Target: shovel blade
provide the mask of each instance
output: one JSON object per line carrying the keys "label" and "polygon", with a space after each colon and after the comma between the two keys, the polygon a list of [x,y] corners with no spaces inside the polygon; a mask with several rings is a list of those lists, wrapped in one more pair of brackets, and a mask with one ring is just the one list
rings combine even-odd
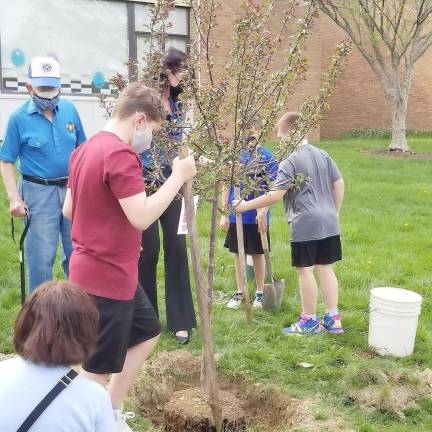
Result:
{"label": "shovel blade", "polygon": [[272,284],[264,284],[263,308],[266,310],[279,310],[282,304],[285,286],[285,280],[274,280]]}

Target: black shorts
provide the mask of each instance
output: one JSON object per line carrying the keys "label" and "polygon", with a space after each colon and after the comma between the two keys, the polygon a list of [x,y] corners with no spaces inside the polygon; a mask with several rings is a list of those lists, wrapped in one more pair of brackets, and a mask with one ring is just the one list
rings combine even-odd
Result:
{"label": "black shorts", "polygon": [[[245,254],[250,255],[255,255],[264,253],[262,246],[261,237],[258,228],[258,224],[243,224],[243,230],[244,242]],[[229,249],[230,252],[234,253],[238,253],[238,246],[237,237],[236,224],[231,223],[225,240],[224,247]],[[270,248],[270,240],[269,229],[267,235],[269,246]]]}
{"label": "black shorts", "polygon": [[138,344],[155,337],[161,333],[161,327],[158,318],[143,289],[139,285],[132,300],[123,301],[94,296],[99,313],[99,330],[97,340],[96,349],[92,356],[83,364],[83,369],[88,372],[102,374],[118,373],[122,371],[128,349]]}
{"label": "black shorts", "polygon": [[340,236],[338,235],[319,240],[316,240],[300,242],[291,242],[291,247],[292,265],[295,267],[309,267],[315,265],[326,265],[331,264],[342,259],[342,251],[341,247]]}

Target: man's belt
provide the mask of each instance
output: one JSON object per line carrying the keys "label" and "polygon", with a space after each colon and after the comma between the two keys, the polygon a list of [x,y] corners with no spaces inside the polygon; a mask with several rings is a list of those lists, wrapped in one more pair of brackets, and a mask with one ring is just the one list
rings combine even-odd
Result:
{"label": "man's belt", "polygon": [[47,179],[26,175],[22,175],[23,179],[30,182],[39,184],[43,185],[58,186],[66,186],[68,182],[68,177],[63,177],[51,179]]}

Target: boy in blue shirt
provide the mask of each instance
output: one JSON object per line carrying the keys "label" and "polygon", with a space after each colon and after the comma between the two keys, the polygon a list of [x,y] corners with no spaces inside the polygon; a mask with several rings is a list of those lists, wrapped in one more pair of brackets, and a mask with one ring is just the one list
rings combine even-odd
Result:
{"label": "boy in blue shirt", "polygon": [[[254,308],[262,308],[263,300],[263,291],[265,276],[265,262],[260,233],[266,233],[270,243],[268,227],[270,220],[270,213],[268,207],[257,210],[251,210],[242,213],[243,230],[245,254],[252,256],[256,285],[256,291],[253,303]],[[253,151],[245,150],[240,153],[240,162],[245,166],[245,175],[257,182],[257,191],[249,194],[246,200],[253,199],[269,190],[268,182],[275,180],[278,168],[277,162],[270,150],[259,144]],[[243,301],[243,297],[241,289],[242,283],[238,250],[235,213],[230,213],[229,216],[223,215],[220,222],[220,227],[227,234],[224,246],[235,255],[235,262],[237,289],[226,306],[231,309],[238,309]],[[234,187],[222,191],[222,204],[225,210],[231,207],[234,199]],[[250,141],[255,139],[256,131],[251,129]]]}

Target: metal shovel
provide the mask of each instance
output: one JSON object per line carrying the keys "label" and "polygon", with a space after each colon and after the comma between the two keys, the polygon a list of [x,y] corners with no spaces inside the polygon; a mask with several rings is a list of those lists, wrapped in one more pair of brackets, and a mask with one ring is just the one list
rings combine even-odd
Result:
{"label": "metal shovel", "polygon": [[271,279],[271,283],[264,283],[263,308],[266,310],[279,310],[282,304],[285,286],[285,279],[277,280],[274,276],[271,264],[269,246],[268,244],[267,233],[260,233],[262,245],[265,257],[266,267],[267,270],[266,273]]}

